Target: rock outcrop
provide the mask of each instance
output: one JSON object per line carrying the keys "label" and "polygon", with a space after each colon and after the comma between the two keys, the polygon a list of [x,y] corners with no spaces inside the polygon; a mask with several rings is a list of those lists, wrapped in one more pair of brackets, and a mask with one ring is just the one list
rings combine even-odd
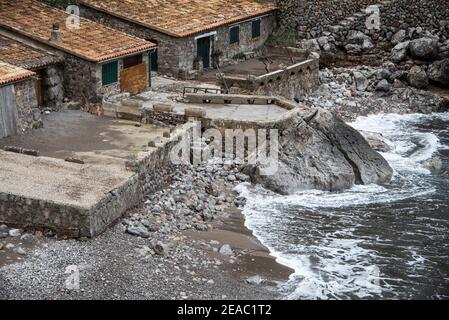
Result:
{"label": "rock outcrop", "polygon": [[434,82],[441,85],[449,85],[449,58],[443,60],[434,62],[430,67],[429,70],[429,78]]}
{"label": "rock outcrop", "polygon": [[417,39],[411,41],[409,46],[410,54],[413,58],[421,60],[426,60],[424,61],[432,60],[438,57],[439,50],[438,41],[434,39],[425,37]]}
{"label": "rock outcrop", "polygon": [[392,49],[391,58],[392,61],[396,63],[399,63],[407,59],[408,49],[409,49],[410,41],[406,41],[398,44]]}
{"label": "rock outcrop", "polygon": [[277,170],[274,174],[264,175],[264,168],[260,165],[248,165],[244,168],[244,172],[250,175],[253,183],[258,183],[271,190],[283,194],[291,194],[300,190],[316,189],[332,191],[337,191],[349,188],[356,184],[386,183],[391,179],[393,172],[386,160],[378,153],[372,149],[362,135],[347,124],[332,112],[321,109],[317,109],[311,116],[303,117],[299,113],[280,126],[279,131],[279,158],[277,162]]}
{"label": "rock outcrop", "polygon": [[379,133],[368,131],[359,131],[362,135],[367,141],[371,148],[372,148],[376,151],[381,152],[387,152],[391,150],[391,148],[388,143],[386,138],[381,134]]}
{"label": "rock outcrop", "polygon": [[413,66],[410,70],[408,74],[408,81],[410,85],[416,88],[421,89],[425,89],[429,86],[429,81],[428,77],[426,73],[421,67],[417,66]]}

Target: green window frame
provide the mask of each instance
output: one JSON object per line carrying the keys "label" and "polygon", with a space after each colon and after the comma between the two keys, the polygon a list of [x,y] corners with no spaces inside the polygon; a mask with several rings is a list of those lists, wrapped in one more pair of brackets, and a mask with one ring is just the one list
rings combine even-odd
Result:
{"label": "green window frame", "polygon": [[111,84],[117,83],[118,81],[118,61],[112,61],[114,62],[107,63],[102,65],[102,85],[105,86]]}
{"label": "green window frame", "polygon": [[229,33],[230,31],[230,44],[239,43],[240,39],[240,27],[238,26],[233,26],[235,27],[231,27]]}
{"label": "green window frame", "polygon": [[261,33],[261,20],[260,19],[252,21],[252,39],[260,37]]}

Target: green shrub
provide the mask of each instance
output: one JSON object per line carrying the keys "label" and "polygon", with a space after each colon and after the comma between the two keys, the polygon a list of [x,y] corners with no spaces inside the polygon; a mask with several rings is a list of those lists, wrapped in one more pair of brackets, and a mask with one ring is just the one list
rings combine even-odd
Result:
{"label": "green shrub", "polygon": [[275,46],[292,47],[296,47],[296,43],[298,39],[297,32],[295,29],[285,28],[280,27],[274,30],[267,40],[266,44],[269,45]]}

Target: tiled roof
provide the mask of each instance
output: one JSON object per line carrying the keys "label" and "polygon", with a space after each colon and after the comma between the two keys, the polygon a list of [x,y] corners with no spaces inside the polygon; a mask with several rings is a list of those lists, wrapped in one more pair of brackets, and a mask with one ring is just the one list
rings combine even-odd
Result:
{"label": "tiled roof", "polygon": [[18,66],[22,68],[34,70],[53,64],[55,64],[63,61],[63,59],[61,58],[43,51],[43,50],[36,49],[6,37],[0,35],[0,60],[1,60],[10,64]]}
{"label": "tiled roof", "polygon": [[35,73],[31,71],[12,65],[2,61],[0,61],[0,86],[3,85],[13,82],[31,77],[35,75]]}
{"label": "tiled roof", "polygon": [[[79,28],[67,28],[66,22],[70,16],[66,12],[38,2],[33,0],[0,0],[0,27],[10,30],[48,45],[86,60],[95,62],[99,62],[130,54],[144,51],[156,45],[138,38],[137,38],[85,19],[81,18]],[[57,43],[50,41],[52,27],[55,23],[59,24],[61,32],[61,42]]]}
{"label": "tiled roof", "polygon": [[251,18],[275,11],[276,7],[270,3],[262,0],[167,0],[163,1],[157,0],[80,0],[82,5],[88,6],[115,16],[141,25],[176,37],[182,37],[205,31],[225,25]]}

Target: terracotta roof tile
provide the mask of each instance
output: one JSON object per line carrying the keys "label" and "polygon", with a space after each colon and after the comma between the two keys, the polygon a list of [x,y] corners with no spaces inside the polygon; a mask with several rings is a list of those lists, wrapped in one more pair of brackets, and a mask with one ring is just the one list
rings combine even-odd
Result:
{"label": "terracotta roof tile", "polygon": [[277,8],[270,3],[259,0],[167,0],[163,1],[157,0],[81,0],[79,3],[155,30],[177,37],[182,37],[209,30],[224,25],[244,20],[275,11]]}
{"label": "terracotta roof tile", "polygon": [[20,80],[24,79],[29,78],[35,75],[35,73],[31,71],[12,65],[2,61],[0,61],[0,85],[4,85],[10,83]]}
{"label": "terracotta roof tile", "polygon": [[[66,27],[66,22],[70,15],[63,11],[33,0],[0,0],[0,27],[16,32],[66,52],[90,61],[98,62],[129,54],[143,51],[155,46],[154,44],[82,18],[80,20],[80,27],[75,29],[70,29]],[[55,43],[50,41],[51,30],[54,23],[59,23],[61,32],[61,43]]]}
{"label": "terracotta roof tile", "polygon": [[22,68],[35,70],[49,65],[58,63],[63,61],[63,58],[53,55],[42,50],[36,49],[9,38],[0,35],[0,60],[7,63],[18,66]]}

